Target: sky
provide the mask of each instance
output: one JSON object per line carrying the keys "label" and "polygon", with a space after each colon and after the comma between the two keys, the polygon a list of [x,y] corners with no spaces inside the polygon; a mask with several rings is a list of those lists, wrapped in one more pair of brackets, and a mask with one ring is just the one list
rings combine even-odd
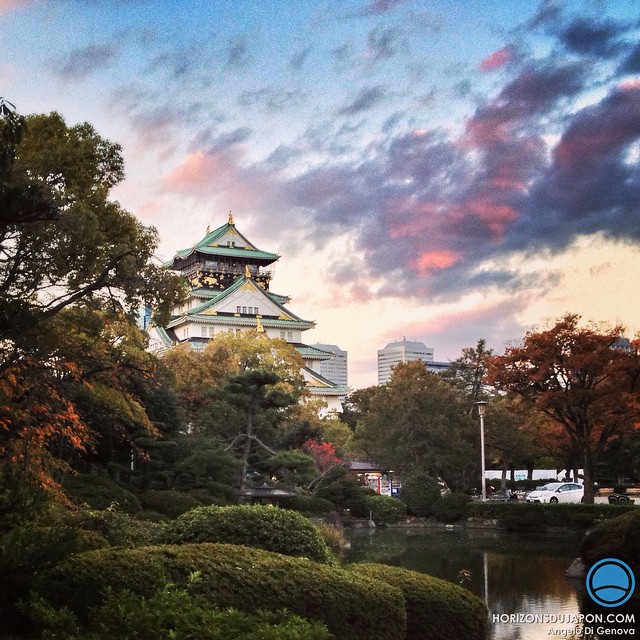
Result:
{"label": "sky", "polygon": [[122,146],[127,176],[111,195],[159,235],[158,259],[166,260],[226,221],[231,210],[238,229],[261,249],[280,254],[271,289],[291,297],[290,310],[318,324],[303,336],[306,343],[334,343],[349,353],[349,385],[355,389],[377,383],[376,350],[405,337],[434,348],[436,361],[454,360],[481,338],[499,355],[531,330],[543,329],[568,312],[590,321],[624,324],[630,337],[640,330],[640,5],[636,0],[536,1],[532,0],[0,0],[0,94],[23,114],[59,112],[70,126],[87,121],[104,137]]}

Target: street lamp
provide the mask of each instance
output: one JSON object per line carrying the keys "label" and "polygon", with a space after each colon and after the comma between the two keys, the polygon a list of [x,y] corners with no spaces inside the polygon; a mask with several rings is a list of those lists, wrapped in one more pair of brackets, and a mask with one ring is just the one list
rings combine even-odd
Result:
{"label": "street lamp", "polygon": [[485,401],[478,401],[474,403],[477,408],[480,419],[481,452],[481,481],[482,501],[486,501],[485,465],[485,455],[484,432],[484,418],[487,402]]}

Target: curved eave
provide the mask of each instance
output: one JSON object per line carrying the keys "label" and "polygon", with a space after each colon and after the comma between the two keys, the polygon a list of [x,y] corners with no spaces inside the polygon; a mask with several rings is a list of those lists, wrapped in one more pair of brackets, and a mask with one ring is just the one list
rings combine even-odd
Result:
{"label": "curved eave", "polygon": [[320,395],[340,397],[348,395],[348,391],[346,387],[330,387],[316,386],[310,385],[305,387],[305,389],[314,395]]}
{"label": "curved eave", "polygon": [[[198,314],[200,315],[184,315],[171,321],[166,328],[174,328],[189,322],[196,322],[200,324],[222,325],[229,326],[240,326],[244,328],[256,328],[257,322],[256,317],[246,317]],[[310,321],[273,319],[261,317],[260,321],[264,328],[274,328],[307,330],[315,327],[315,322]]]}

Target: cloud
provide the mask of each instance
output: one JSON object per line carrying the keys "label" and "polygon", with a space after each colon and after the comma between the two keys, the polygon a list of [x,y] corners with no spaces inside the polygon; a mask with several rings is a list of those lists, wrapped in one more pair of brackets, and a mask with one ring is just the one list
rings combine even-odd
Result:
{"label": "cloud", "polygon": [[107,68],[115,62],[121,51],[122,43],[120,40],[107,42],[90,44],[86,46],[76,49],[70,52],[63,58],[57,61],[54,67],[55,72],[62,78],[69,81],[74,81],[81,80],[97,71]]}
{"label": "cloud", "polygon": [[247,38],[243,37],[239,37],[229,43],[226,59],[225,66],[232,70],[240,70],[246,68],[249,64],[251,60],[250,51]]}
{"label": "cloud", "polygon": [[385,28],[377,27],[368,34],[365,55],[367,59],[375,62],[392,58],[396,53],[396,47],[400,31],[398,28]]}
{"label": "cloud", "polygon": [[359,14],[364,16],[371,15],[379,15],[391,12],[406,2],[406,0],[369,0],[366,5]]}
{"label": "cloud", "polygon": [[351,103],[339,110],[340,115],[355,115],[369,110],[381,103],[386,96],[386,91],[382,85],[375,86],[362,89]]}
{"label": "cloud", "polygon": [[585,55],[593,55],[605,58],[609,57],[617,51],[617,41],[620,35],[620,26],[612,21],[598,21],[576,18],[568,25],[559,31],[558,36],[567,48],[573,52]]}
{"label": "cloud", "polygon": [[[611,23],[590,30],[573,22],[573,31],[563,30],[563,51],[553,49],[547,56],[528,60],[507,46],[488,57],[480,67],[501,69],[496,92],[479,102],[458,134],[446,129],[400,129],[410,118],[400,111],[380,125],[386,137],[369,145],[365,153],[353,154],[348,142],[351,133],[328,121],[317,121],[294,143],[279,146],[266,160],[250,161],[251,131],[240,129],[204,140],[163,180],[166,190],[223,203],[226,211],[241,202],[253,220],[262,220],[273,234],[288,233],[301,252],[307,244],[323,248],[335,237],[349,237],[351,249],[326,267],[326,277],[346,295],[362,300],[385,296],[437,301],[460,299],[472,291],[488,295],[496,291],[508,291],[511,297],[542,295],[558,283],[559,273],[528,270],[529,256],[551,255],[568,247],[579,236],[596,234],[623,239],[640,238],[638,195],[640,191],[640,86],[630,81],[616,82],[612,73],[639,52],[635,43],[622,46]],[[383,84],[362,88],[338,113],[344,116],[374,113],[389,95]],[[274,91],[271,87],[244,93],[240,102],[245,106],[268,105]],[[594,54],[614,56],[605,76]]]}
{"label": "cloud", "polygon": [[481,71],[492,71],[500,68],[515,60],[517,56],[516,51],[510,46],[506,46],[496,51],[482,60],[479,65]]}

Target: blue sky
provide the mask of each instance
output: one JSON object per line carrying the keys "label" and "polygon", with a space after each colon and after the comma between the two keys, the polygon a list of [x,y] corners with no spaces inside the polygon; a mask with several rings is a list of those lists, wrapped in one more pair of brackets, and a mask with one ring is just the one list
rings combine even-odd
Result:
{"label": "blue sky", "polygon": [[412,0],[162,2],[149,0],[0,0],[0,93],[23,113],[59,111],[70,125],[89,120],[102,136],[122,144],[128,177],[112,194],[128,209],[159,232],[162,259],[202,238],[207,225],[221,225],[232,209],[238,228],[263,249],[281,253],[272,289],[292,296],[291,310],[318,323],[307,341],[332,342],[349,351],[352,387],[375,383],[375,351],[403,335],[434,347],[437,360],[453,359],[483,336],[497,353],[531,329],[572,311],[589,320],[623,322],[631,335],[639,328],[636,286],[640,275],[640,9],[636,1]]}

